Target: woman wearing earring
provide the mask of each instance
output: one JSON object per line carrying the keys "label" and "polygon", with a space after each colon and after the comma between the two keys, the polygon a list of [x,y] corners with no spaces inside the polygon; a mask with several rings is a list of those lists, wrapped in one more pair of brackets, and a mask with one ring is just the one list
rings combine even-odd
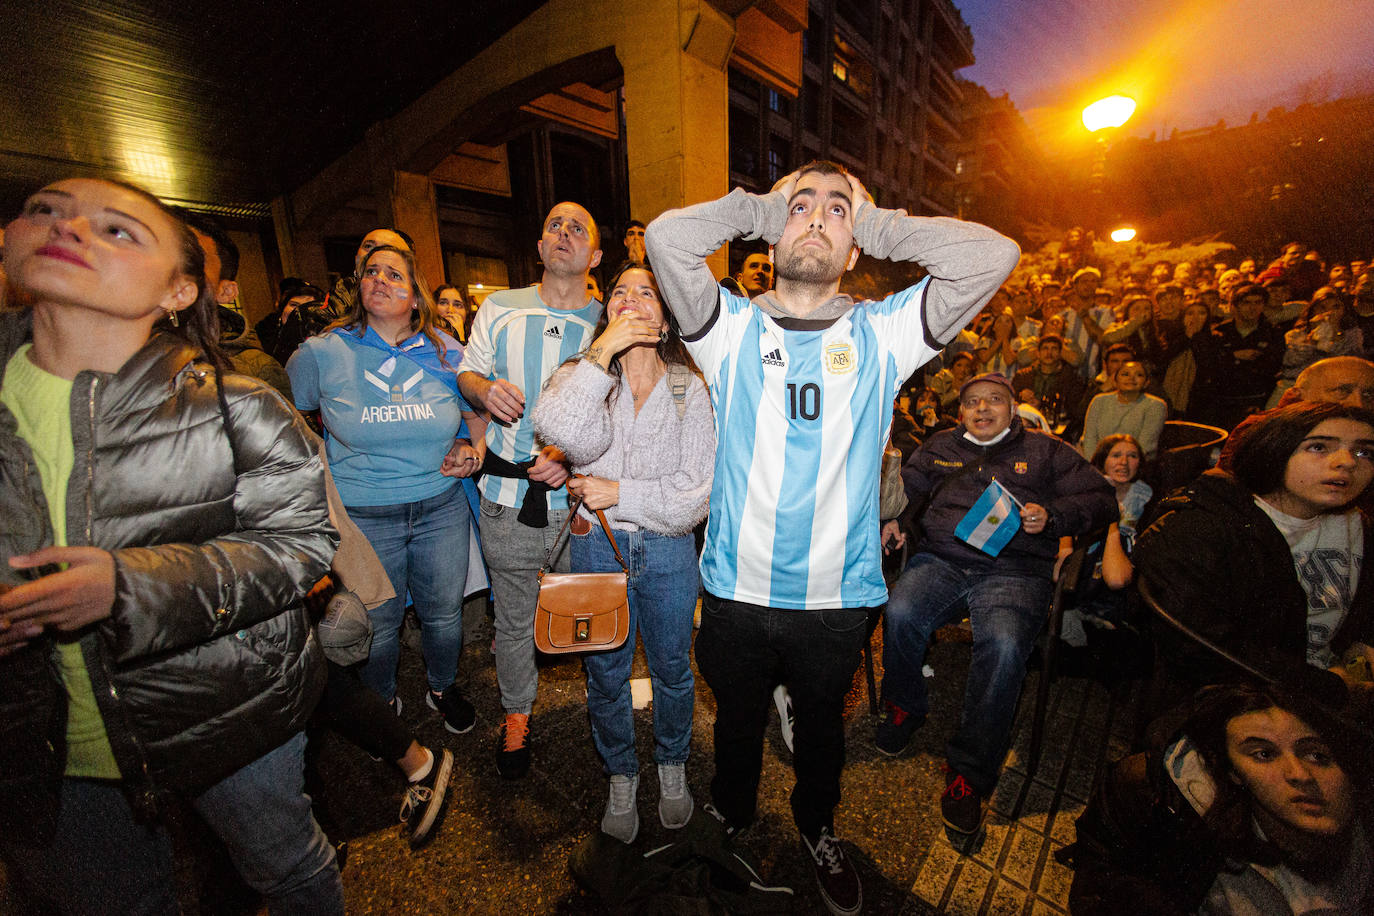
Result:
{"label": "woman wearing earring", "polygon": [[303,788],[304,725],[323,685],[324,665],[303,605],[304,594],[328,569],[337,541],[326,512],[323,471],[302,422],[276,392],[257,380],[231,374],[216,344],[215,297],[205,284],[203,252],[193,233],[160,201],[138,188],[99,179],[57,181],[34,194],[6,230],[5,267],[19,309],[0,316],[0,583],[0,854],[27,912],[176,912],[171,841],[161,819],[164,793],[184,797],[223,841],[244,879],[266,897],[272,912],[343,913],[343,898],[334,853],[313,818]]}
{"label": "woman wearing earring", "polygon": [[584,502],[577,518],[591,523],[571,541],[573,572],[612,572],[621,568],[593,510],[604,510],[622,556],[629,562],[630,636],[619,649],[584,655],[593,739],[610,775],[610,791],[601,830],[627,843],[636,839],[639,823],[635,797],[639,780],[629,679],[639,630],[652,676],[655,744],[660,790],[659,815],[665,828],[684,827],[694,807],[684,778],[692,727],[694,682],[689,659],[694,611],[699,585],[692,528],[705,516],[713,477],[715,436],[709,396],[665,310],[652,272],[643,263],[628,263],[613,280],[605,313],[587,352],[554,372],[539,399],[533,417],[539,437],[565,451],[578,477],[569,481],[569,490]]}
{"label": "woman wearing earring", "polygon": [[360,293],[349,312],[322,335],[305,341],[287,365],[298,409],[319,412],[326,434],[330,468],[348,515],[363,532],[385,567],[397,596],[370,611],[375,633],[370,656],[361,673],[364,682],[400,710],[396,687],[400,630],[409,593],[421,623],[422,645],[429,687],[425,702],[442,715],[447,730],[463,734],[473,727],[476,713],[454,683],[462,644],[462,604],[473,518],[463,486],[451,478],[469,478],[480,467],[480,429],[470,439],[467,422],[479,422],[458,392],[455,368],[461,348],[453,338],[435,329],[436,309],[410,251],[381,244],[366,254],[361,266]]}

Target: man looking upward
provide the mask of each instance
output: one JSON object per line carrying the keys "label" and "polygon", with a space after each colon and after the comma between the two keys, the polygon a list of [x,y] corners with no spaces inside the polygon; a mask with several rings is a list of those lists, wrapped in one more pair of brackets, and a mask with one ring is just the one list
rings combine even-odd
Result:
{"label": "man looking upward", "polygon": [[[477,313],[459,372],[459,388],[470,403],[483,406],[496,422],[488,424],[481,491],[480,531],[491,579],[495,611],[495,644],[498,684],[505,716],[497,746],[497,770],[508,780],[525,776],[530,766],[529,721],[538,686],[533,637],[533,620],[538,594],[538,572],[569,507],[563,486],[568,474],[559,449],[537,445],[530,413],[546,379],[562,363],[589,345],[603,306],[588,293],[588,272],[601,261],[599,229],[589,213],[578,204],[566,202],[555,205],[547,216],[537,248],[544,265],[541,281],[534,286],[491,293]],[[568,551],[556,558],[556,568],[568,570]]]}
{"label": "man looking upward", "polygon": [[[729,831],[744,829],[754,820],[765,724],[774,684],[785,684],[794,702],[795,724],[793,811],[826,905],[834,913],[856,913],[862,906],[862,886],[833,832],[844,754],[842,704],[866,638],[868,610],[885,602],[877,508],[880,460],[891,422],[893,400],[901,384],[973,318],[1018,263],[1018,246],[988,228],[951,219],[917,217],[875,207],[860,181],[833,163],[814,161],[787,176],[764,196],[737,189],[724,198],[663,214],[648,227],[646,244],[666,300],[710,386],[716,416],[718,449],[702,570],[706,592],[696,652],[699,669],[716,698],[714,804]],[[750,300],[719,288],[704,259],[724,242],[739,238],[767,240],[776,272],[776,289]],[[857,304],[838,289],[861,250],[875,257],[917,261],[930,276],[882,301]]]}

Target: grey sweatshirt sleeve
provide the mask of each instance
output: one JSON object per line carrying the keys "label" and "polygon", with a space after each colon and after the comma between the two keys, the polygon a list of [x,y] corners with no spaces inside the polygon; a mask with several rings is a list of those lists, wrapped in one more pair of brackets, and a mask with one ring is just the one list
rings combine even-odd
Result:
{"label": "grey sweatshirt sleeve", "polygon": [[677,319],[683,336],[689,340],[697,338],[709,327],[719,305],[719,287],[704,259],[726,242],[737,238],[762,239],[773,245],[780,238],[786,219],[786,201],[780,191],[758,196],[737,188],[723,198],[665,212],[651,222],[646,231],[646,250],[665,300]]}
{"label": "grey sweatshirt sleeve", "polygon": [[675,406],[669,406],[668,428],[677,427],[679,439],[679,458],[676,469],[662,476],[645,479],[623,476],[619,482],[619,501],[615,509],[618,518],[662,534],[679,535],[688,533],[707,513],[713,478],[715,451],[715,435],[712,409],[706,387],[694,375],[688,387],[683,417],[678,423]]}
{"label": "grey sweatshirt sleeve", "polygon": [[944,217],[911,217],[901,210],[886,210],[864,202],[855,213],[854,239],[864,253],[879,259],[916,262],[931,275],[926,294],[924,319],[929,344],[937,350],[954,337],[984,306],[1017,265],[1021,252],[1014,241],[981,224]]}
{"label": "grey sweatshirt sleeve", "polygon": [[585,360],[579,360],[573,364],[561,366],[548,380],[534,407],[532,418],[538,440],[559,447],[575,468],[589,464],[607,451],[613,440],[613,427],[611,413],[607,408],[606,397],[617,381],[598,366]]}

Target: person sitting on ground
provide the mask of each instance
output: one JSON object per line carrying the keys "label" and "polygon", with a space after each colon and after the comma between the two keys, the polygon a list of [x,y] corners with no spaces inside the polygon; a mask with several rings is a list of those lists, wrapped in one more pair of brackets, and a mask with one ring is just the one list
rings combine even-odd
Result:
{"label": "person sitting on ground", "polygon": [[1078,820],[1069,908],[1077,916],[1183,916],[1187,914],[1370,913],[1374,909],[1368,736],[1350,722],[1339,720],[1295,689],[1238,684],[1205,688],[1197,694],[1181,727],[1149,750],[1123,759],[1112,767]]}
{"label": "person sitting on ground", "polygon": [[1144,392],[1150,379],[1144,365],[1135,359],[1122,363],[1113,380],[1114,391],[1098,395],[1090,404],[1085,416],[1082,449],[1084,455],[1092,455],[1103,438],[1109,435],[1125,433],[1135,438],[1144,450],[1146,460],[1151,461],[1156,457],[1159,440],[1168,412],[1168,405],[1164,400]]}
{"label": "person sitting on ground", "polygon": [[[1306,665],[1342,673],[1347,661],[1374,660],[1374,577],[1362,575],[1361,564],[1370,535],[1370,524],[1353,505],[1374,478],[1374,411],[1328,403],[1300,403],[1266,412],[1237,437],[1228,471],[1213,469],[1159,504],[1157,519],[1139,538],[1133,561],[1161,606],[1195,632],[1252,665],[1275,676]],[[1162,709],[1198,687],[1234,678],[1234,672],[1217,657],[1163,628],[1158,635]]]}
{"label": "person sitting on ground", "polygon": [[[875,736],[875,745],[882,754],[902,754],[928,714],[929,698],[923,670],[929,640],[939,627],[968,615],[972,621],[973,653],[961,721],[947,748],[947,788],[940,802],[946,827],[970,841],[981,829],[984,800],[994,791],[1005,755],[1028,657],[1043,623],[1052,590],[1051,577],[1061,536],[1075,536],[1106,527],[1119,516],[1111,486],[1069,444],[1053,436],[1025,429],[1015,413],[1012,388],[1001,375],[988,374],[967,382],[960,393],[961,426],[931,436],[903,469],[912,520],[918,517],[925,534],[892,591],[885,612],[882,695],[888,711]],[[996,484],[1011,495],[994,502],[988,496]]]}
{"label": "person sitting on ground", "polygon": [[665,308],[653,273],[642,263],[625,264],[610,284],[611,292],[591,346],[552,374],[532,415],[539,439],[563,449],[576,475],[567,486],[581,502],[571,544],[573,573],[620,572],[621,564],[595,514],[603,509],[621,556],[633,562],[628,579],[630,615],[629,636],[619,648],[583,655],[587,678],[587,702],[594,744],[610,775],[609,796],[600,829],[628,844],[640,831],[636,799],[639,777],[630,681],[638,630],[651,674],[660,822],[670,830],[685,826],[694,808],[685,773],[692,730],[695,685],[690,663],[694,612],[700,585],[692,528],[706,516],[715,460],[715,436],[710,399]]}

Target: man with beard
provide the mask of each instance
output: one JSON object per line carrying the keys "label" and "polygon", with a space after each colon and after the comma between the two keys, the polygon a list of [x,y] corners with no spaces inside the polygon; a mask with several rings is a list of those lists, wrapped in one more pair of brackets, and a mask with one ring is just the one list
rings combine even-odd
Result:
{"label": "man with beard", "polygon": [[[716,699],[714,809],[731,833],[754,821],[765,724],[774,684],[788,687],[795,715],[793,815],[812,861],[823,900],[832,913],[857,913],[863,904],[859,878],[833,833],[844,757],[843,701],[866,639],[869,612],[886,601],[879,538],[879,468],[899,385],[972,319],[1010,273],[1020,256],[1016,244],[984,226],[945,218],[921,218],[875,207],[860,181],[831,162],[814,161],[782,179],[768,195],[752,195],[738,188],[724,198],[663,214],[648,227],[647,244],[664,296],[712,390],[719,445],[702,568],[706,590],[696,651],[698,667]],[[718,288],[704,258],[728,240],[761,238],[771,244],[777,288],[750,300]],[[930,276],[878,302],[857,303],[839,292],[840,277],[855,264],[860,249],[877,258],[918,262]]]}

